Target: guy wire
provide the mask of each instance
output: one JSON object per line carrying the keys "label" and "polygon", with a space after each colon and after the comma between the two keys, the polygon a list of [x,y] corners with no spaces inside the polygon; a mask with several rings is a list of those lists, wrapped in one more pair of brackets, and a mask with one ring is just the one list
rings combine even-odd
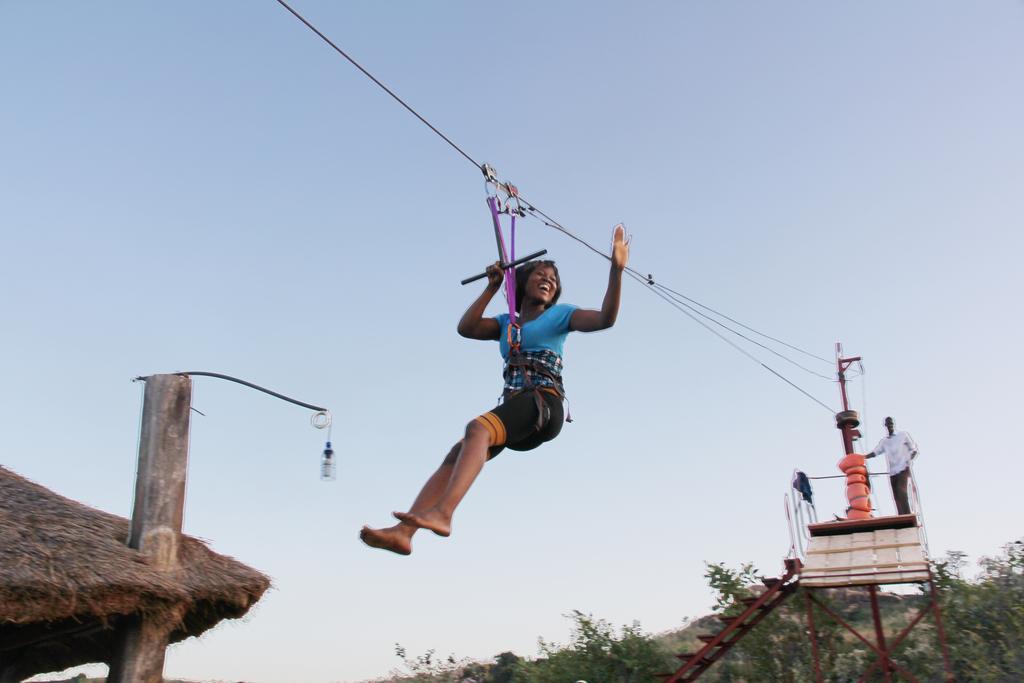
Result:
{"label": "guy wire", "polygon": [[[697,323],[747,357],[825,409],[832,415],[836,411],[818,399],[738,345],[699,319],[687,310],[679,303],[657,290],[651,289],[651,291]],[[627,271],[629,276],[639,281],[645,281],[643,277]]]}

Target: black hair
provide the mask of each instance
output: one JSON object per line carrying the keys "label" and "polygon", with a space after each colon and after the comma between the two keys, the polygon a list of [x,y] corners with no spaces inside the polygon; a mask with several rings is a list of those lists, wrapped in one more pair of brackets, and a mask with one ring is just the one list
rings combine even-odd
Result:
{"label": "black hair", "polygon": [[525,286],[528,279],[534,270],[540,266],[546,266],[552,268],[555,274],[557,283],[554,296],[548,307],[553,306],[558,300],[562,292],[562,287],[558,269],[554,261],[548,260],[538,260],[534,261],[530,261],[518,267],[515,272],[516,288],[516,304],[517,314],[521,309],[525,294]]}

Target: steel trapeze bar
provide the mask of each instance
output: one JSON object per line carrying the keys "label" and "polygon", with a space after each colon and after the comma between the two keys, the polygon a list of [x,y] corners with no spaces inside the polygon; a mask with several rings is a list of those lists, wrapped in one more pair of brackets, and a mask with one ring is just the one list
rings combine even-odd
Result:
{"label": "steel trapeze bar", "polygon": [[[507,264],[503,263],[499,264],[500,269],[504,270],[508,268],[512,268],[544,255],[548,252],[545,248],[541,250],[515,260]],[[462,280],[460,284],[465,285],[475,281],[486,277],[488,273],[484,272],[479,274]]]}

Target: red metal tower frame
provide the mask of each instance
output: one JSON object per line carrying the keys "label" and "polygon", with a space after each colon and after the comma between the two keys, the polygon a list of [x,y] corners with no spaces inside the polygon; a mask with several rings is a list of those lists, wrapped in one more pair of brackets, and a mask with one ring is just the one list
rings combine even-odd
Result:
{"label": "red metal tower frame", "polygon": [[[933,618],[942,655],[946,681],[953,683],[953,671],[945,636],[934,578],[930,568],[925,573],[919,568],[915,571],[887,570],[884,575],[895,580],[879,581],[879,576],[873,572],[845,574],[851,580],[835,585],[802,585],[801,578],[804,568],[800,559],[788,557],[785,561],[786,572],[779,579],[763,579],[767,589],[758,596],[743,600],[744,610],[736,616],[719,617],[726,626],[716,634],[698,636],[704,645],[697,651],[676,655],[683,663],[677,670],[658,675],[668,683],[697,680],[712,664],[720,659],[768,614],[802,587],[806,605],[807,631],[811,645],[815,682],[824,683],[815,619],[815,606],[862,642],[876,657],[858,681],[867,681],[878,669],[886,683],[891,683],[894,674],[914,683],[918,679],[895,659],[895,652],[906,640],[911,631],[930,613]],[[878,602],[878,586],[908,583],[928,584],[928,601],[901,631],[890,638],[886,638]],[[860,632],[815,595],[818,591],[863,586],[868,590],[872,616],[874,641]],[[858,413],[850,409],[846,387],[846,372],[852,364],[861,360],[860,356],[843,358],[841,344],[836,344],[837,371],[843,410],[836,414],[836,426],[842,432],[843,456],[854,452],[853,442],[860,438]],[[843,535],[864,531],[905,527],[918,527],[918,517],[912,514],[856,520],[845,520],[808,525],[812,535]]]}
{"label": "red metal tower frame", "polygon": [[[804,586],[808,631],[814,664],[815,680],[819,683],[826,681],[821,671],[820,656],[814,620],[814,605],[818,606],[823,612],[852,634],[878,656],[858,680],[865,681],[879,668],[886,683],[892,682],[892,674],[898,673],[912,683],[918,679],[894,660],[893,653],[902,644],[913,629],[931,612],[934,621],[947,681],[954,682],[953,672],[941,616],[941,612],[932,572],[929,567],[926,581],[915,580],[914,583],[928,583],[928,602],[895,637],[886,640],[878,603],[878,586],[888,584],[872,582],[870,576],[863,576],[863,583],[853,582],[838,587],[864,586],[868,590],[874,630],[874,643],[859,632],[838,614],[815,596],[815,591],[830,590],[825,586],[817,587]],[[836,424],[842,434],[844,456],[854,452],[853,442],[860,437],[858,414],[849,408],[846,386],[846,372],[853,363],[861,360],[860,356],[843,358],[841,344],[836,343],[837,374],[843,409],[836,416]],[[885,518],[820,524],[811,527],[832,527],[849,526],[847,533],[856,531],[862,527],[881,528],[886,524]],[[902,515],[889,518],[896,524],[904,523],[903,518],[913,517],[913,524],[917,526],[916,515]]]}
{"label": "red metal tower frame", "polygon": [[814,605],[818,606],[822,611],[859,640],[878,656],[864,672],[857,681],[867,681],[876,669],[880,669],[884,680],[888,683],[892,680],[892,674],[898,673],[910,682],[915,683],[918,679],[895,660],[894,653],[903,643],[911,631],[931,612],[936,626],[936,634],[941,649],[946,680],[950,683],[955,681],[941,618],[941,611],[939,606],[933,578],[930,571],[927,583],[929,587],[928,602],[895,637],[887,640],[883,630],[877,596],[878,583],[867,585],[872,613],[875,642],[870,640],[814,595],[815,591],[830,590],[824,587],[803,587],[806,604],[806,615],[814,665],[815,681],[821,683],[826,682],[821,669],[820,655],[814,618]]}

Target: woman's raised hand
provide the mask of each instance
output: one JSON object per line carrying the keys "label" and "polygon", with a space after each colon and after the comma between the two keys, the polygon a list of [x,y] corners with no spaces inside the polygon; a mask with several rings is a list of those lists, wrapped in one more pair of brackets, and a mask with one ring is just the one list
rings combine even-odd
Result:
{"label": "woman's raised hand", "polygon": [[500,262],[495,262],[494,264],[490,265],[486,268],[486,272],[488,279],[488,286],[493,289],[497,290],[501,285],[503,281],[504,275],[503,271],[500,267]]}
{"label": "woman's raised hand", "polygon": [[624,269],[628,262],[630,239],[626,237],[624,225],[621,223],[615,226],[613,233],[611,261],[613,267],[619,270]]}

